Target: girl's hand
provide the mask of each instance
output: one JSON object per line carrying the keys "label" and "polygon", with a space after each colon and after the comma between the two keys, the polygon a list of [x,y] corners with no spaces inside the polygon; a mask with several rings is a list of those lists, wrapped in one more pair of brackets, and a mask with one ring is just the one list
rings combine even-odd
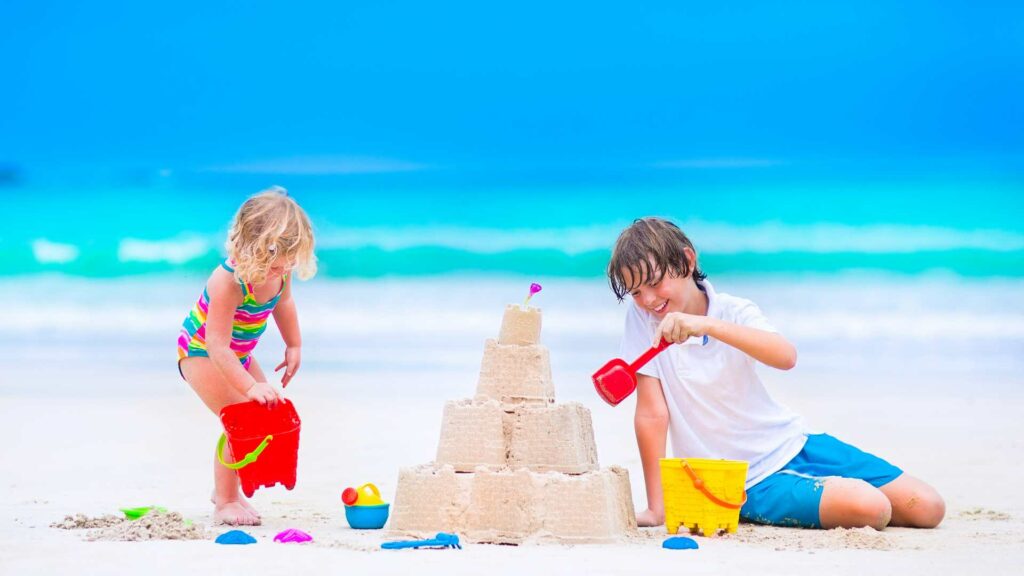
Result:
{"label": "girl's hand", "polygon": [[286,387],[299,368],[301,363],[301,348],[297,346],[285,348],[285,360],[275,368],[275,373],[285,367],[285,372],[281,379],[282,387]]}
{"label": "girl's hand", "polygon": [[263,405],[272,408],[282,399],[280,392],[270,384],[266,382],[255,382],[246,393],[246,397],[250,400],[254,400]]}
{"label": "girl's hand", "polygon": [[689,314],[678,312],[673,312],[666,315],[655,331],[654,345],[658,344],[662,339],[671,343],[681,343],[693,336],[704,336],[709,328],[710,322],[707,316]]}

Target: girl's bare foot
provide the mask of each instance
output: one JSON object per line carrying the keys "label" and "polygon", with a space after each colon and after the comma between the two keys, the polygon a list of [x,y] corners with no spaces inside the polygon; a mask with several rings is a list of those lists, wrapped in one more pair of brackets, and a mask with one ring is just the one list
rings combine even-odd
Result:
{"label": "girl's bare foot", "polygon": [[261,516],[258,511],[254,508],[248,500],[243,497],[239,500],[243,507],[247,509],[251,513],[255,515],[257,519],[261,520]]}
{"label": "girl's bare foot", "polygon": [[261,524],[261,520],[258,515],[248,510],[241,502],[236,501],[222,504],[215,507],[214,520],[215,524],[225,524],[235,526],[257,526]]}
{"label": "girl's bare foot", "polygon": [[[247,511],[256,516],[258,520],[261,520],[261,516],[258,512],[245,497],[239,494],[238,501]],[[216,504],[216,492],[215,490],[211,492],[211,503]]]}
{"label": "girl's bare foot", "polygon": [[637,521],[639,527],[650,527],[659,526],[664,524],[664,513],[655,512],[649,509],[638,512],[636,515]]}

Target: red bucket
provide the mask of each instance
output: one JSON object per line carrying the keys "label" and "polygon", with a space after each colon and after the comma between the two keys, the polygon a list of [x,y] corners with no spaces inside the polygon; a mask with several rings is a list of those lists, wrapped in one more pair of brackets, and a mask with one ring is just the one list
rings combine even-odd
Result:
{"label": "red bucket", "polygon": [[[222,464],[238,472],[243,493],[250,498],[258,487],[271,487],[279,483],[291,490],[295,487],[299,437],[301,422],[290,400],[281,400],[272,410],[254,401],[225,406],[219,414],[225,431],[218,444],[217,455]],[[225,441],[229,442],[235,462],[230,464],[224,460],[223,451]]]}

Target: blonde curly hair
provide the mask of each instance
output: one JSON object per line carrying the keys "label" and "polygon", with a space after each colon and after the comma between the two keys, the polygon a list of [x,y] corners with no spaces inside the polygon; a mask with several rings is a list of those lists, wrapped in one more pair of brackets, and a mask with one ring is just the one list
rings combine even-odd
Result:
{"label": "blonde curly hair", "polygon": [[234,275],[239,280],[253,284],[261,284],[266,281],[270,269],[275,259],[282,256],[292,265],[301,279],[306,280],[315,275],[317,269],[312,226],[304,210],[289,196],[283,187],[274,186],[256,194],[244,202],[236,214],[229,231],[226,247],[229,257],[234,263],[235,270]]}

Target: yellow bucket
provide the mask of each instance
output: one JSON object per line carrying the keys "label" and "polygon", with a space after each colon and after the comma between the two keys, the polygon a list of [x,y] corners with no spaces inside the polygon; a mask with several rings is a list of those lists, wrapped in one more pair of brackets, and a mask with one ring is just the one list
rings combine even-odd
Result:
{"label": "yellow bucket", "polygon": [[738,526],[740,509],[746,501],[745,485],[748,463],[744,461],[720,460],[689,458],[662,458],[660,464],[665,512],[665,524],[669,534],[675,534],[681,526],[694,533],[699,532],[711,537],[721,530],[734,534]]}

